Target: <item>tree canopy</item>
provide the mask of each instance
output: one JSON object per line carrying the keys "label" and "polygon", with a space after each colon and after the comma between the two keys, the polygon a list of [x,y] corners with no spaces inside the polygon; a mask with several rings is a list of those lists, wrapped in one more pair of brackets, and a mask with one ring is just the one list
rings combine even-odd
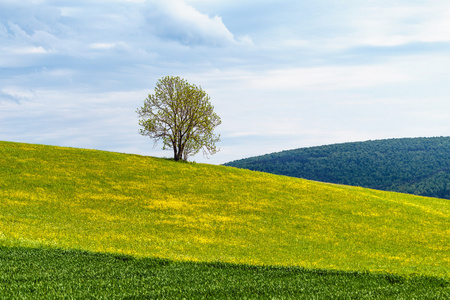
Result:
{"label": "tree canopy", "polygon": [[214,111],[214,107],[210,102],[210,98],[202,88],[189,83],[183,78],[171,76],[167,76],[158,80],[153,94],[149,94],[145,100],[143,105],[137,112],[140,118],[139,123],[141,127],[140,134],[147,136],[155,140],[155,146],[159,140],[163,142],[163,149],[173,149],[175,161],[182,159],[187,160],[189,156],[197,154],[202,149],[204,155],[213,154],[219,151],[215,144],[220,141],[220,135],[215,135],[213,132],[216,127],[221,124],[221,119]]}

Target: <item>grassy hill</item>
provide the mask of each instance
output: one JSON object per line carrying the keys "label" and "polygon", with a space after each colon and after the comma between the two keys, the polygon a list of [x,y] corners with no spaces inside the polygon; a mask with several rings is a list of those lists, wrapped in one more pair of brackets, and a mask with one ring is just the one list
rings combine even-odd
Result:
{"label": "grassy hill", "polygon": [[[0,261],[6,257],[22,257],[5,269],[14,275],[24,257],[47,257],[25,249],[38,249],[84,251],[131,257],[138,259],[163,259],[178,262],[215,262],[257,266],[296,267],[315,269],[400,275],[406,277],[415,275],[439,277],[447,281],[450,277],[450,229],[450,201],[311,181],[220,166],[174,162],[170,160],[108,152],[6,142],[0,142],[0,253],[12,251],[16,254],[0,254]],[[445,284],[448,292],[448,280]]]}
{"label": "grassy hill", "polygon": [[346,143],[290,150],[239,160],[225,164],[229,166],[319,181],[371,188],[375,189],[400,192],[432,197],[450,199],[450,137],[436,137],[432,138],[408,138]]}

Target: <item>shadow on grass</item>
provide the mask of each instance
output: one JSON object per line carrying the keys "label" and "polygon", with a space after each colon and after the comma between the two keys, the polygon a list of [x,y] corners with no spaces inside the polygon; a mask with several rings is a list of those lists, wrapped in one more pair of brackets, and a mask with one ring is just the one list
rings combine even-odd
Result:
{"label": "shadow on grass", "polygon": [[390,298],[403,299],[450,299],[450,282],[444,279],[429,277],[417,277],[407,278],[386,274],[374,274],[359,272],[347,272],[320,270],[311,270],[293,267],[270,267],[216,263],[175,262],[167,260],[150,258],[137,258],[126,256],[87,252],[75,250],[38,249],[14,247],[0,247],[0,299],[38,299],[71,298],[85,299],[92,298],[154,298],[177,299],[181,298],[192,299],[264,299],[273,298],[296,299],[329,299],[333,298],[382,299]]}

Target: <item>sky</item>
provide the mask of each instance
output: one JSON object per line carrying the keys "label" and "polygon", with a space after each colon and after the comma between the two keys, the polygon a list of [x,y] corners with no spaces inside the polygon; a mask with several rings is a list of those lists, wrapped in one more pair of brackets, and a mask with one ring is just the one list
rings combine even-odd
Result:
{"label": "sky", "polygon": [[190,159],[200,163],[219,164],[243,158],[292,149],[338,143],[392,138],[450,136],[450,1],[446,0],[192,0],[0,0],[0,140],[94,149],[161,157],[172,157],[172,150],[164,151],[149,138],[140,135],[136,111],[153,91],[157,80],[168,75],[181,77],[205,90],[223,123],[214,131],[221,136],[220,152],[206,159],[201,153]]}

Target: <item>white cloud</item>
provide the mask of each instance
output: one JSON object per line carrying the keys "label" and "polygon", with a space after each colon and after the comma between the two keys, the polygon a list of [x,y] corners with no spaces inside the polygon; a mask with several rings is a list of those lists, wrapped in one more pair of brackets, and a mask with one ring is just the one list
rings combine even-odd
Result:
{"label": "white cloud", "polygon": [[[41,143],[43,141],[50,144],[79,147],[104,149],[103,143],[109,143],[117,149],[130,147],[126,140],[130,137],[139,143],[137,116],[135,110],[146,91],[121,92],[87,93],[83,91],[69,90],[62,91],[41,89],[35,90],[30,90],[17,87],[11,87],[0,90],[0,104],[2,108],[2,117],[0,121],[0,139]],[[2,102],[1,98],[9,97],[12,101]],[[121,139],[120,134],[126,137]],[[16,122],[20,119],[24,122]]]}
{"label": "white cloud", "polygon": [[105,49],[110,49],[116,47],[116,43],[93,43],[88,46],[92,49],[100,49],[98,50]]}
{"label": "white cloud", "polygon": [[26,47],[15,49],[14,50],[16,53],[21,54],[44,54],[49,52],[41,46],[38,47]]}
{"label": "white cloud", "polygon": [[347,34],[330,40],[341,41],[348,46],[355,45],[363,45],[383,47],[389,47],[403,45],[411,43],[450,42],[450,6],[447,1],[418,2],[414,3],[399,1],[377,1],[367,5],[358,5],[354,7],[348,7],[343,16],[336,19],[338,25],[342,26],[347,30]]}
{"label": "white cloud", "polygon": [[271,70],[255,76],[251,81],[249,85],[255,88],[265,89],[286,90],[342,90],[375,86],[389,83],[390,84],[408,80],[408,75],[399,70],[395,67],[378,65],[367,65],[365,66],[340,66],[301,68],[295,68],[275,70]]}
{"label": "white cloud", "polygon": [[35,98],[36,96],[35,92],[31,91],[33,90],[25,89],[15,86],[11,86],[9,87],[5,87],[0,90],[0,94],[5,98],[19,102],[23,100],[25,101],[29,101]]}
{"label": "white cloud", "polygon": [[176,41],[186,45],[193,45],[222,46],[230,44],[242,42],[249,43],[249,37],[244,37],[237,39],[234,36],[223,23],[222,18],[216,15],[212,17],[201,13],[191,6],[182,0],[174,0],[158,1],[154,0],[149,2],[149,9],[148,22],[150,27],[162,38]]}

